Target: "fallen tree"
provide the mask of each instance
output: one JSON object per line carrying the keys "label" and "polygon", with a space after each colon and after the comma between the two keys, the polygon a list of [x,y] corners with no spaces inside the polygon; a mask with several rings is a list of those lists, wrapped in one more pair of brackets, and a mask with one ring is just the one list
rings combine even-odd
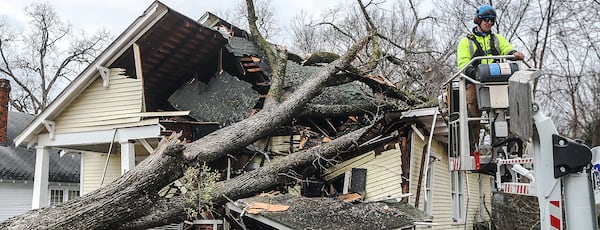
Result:
{"label": "fallen tree", "polygon": [[196,141],[186,145],[173,143],[177,140],[165,140],[155,152],[129,172],[107,185],[85,195],[79,199],[60,205],[33,210],[0,223],[0,229],[33,229],[37,228],[66,229],[111,229],[148,215],[160,198],[158,192],[164,187],[181,177],[187,168],[200,162],[210,163],[256,141],[268,135],[272,128],[280,126],[290,121],[293,116],[300,113],[304,105],[323,90],[327,82],[331,80],[338,72],[348,68],[360,50],[366,45],[368,38],[363,38],[357,42],[343,55],[336,61],[331,63],[315,76],[312,77],[283,102],[269,109],[264,110],[249,118],[216,131]]}
{"label": "fallen tree", "polygon": [[[321,113],[341,114],[350,110],[337,108],[333,111],[317,106],[307,106],[311,99],[320,94],[322,90],[343,75],[355,78],[364,74],[357,74],[357,69],[351,65],[359,53],[373,37],[374,32],[371,36],[356,40],[346,53],[307,80],[290,95],[280,102],[281,83],[285,80],[285,60],[274,60],[283,57],[286,51],[271,51],[269,62],[278,66],[272,77],[276,84],[271,85],[269,104],[262,111],[249,118],[216,131],[198,140],[188,144],[182,144],[174,137],[163,140],[157,150],[133,169],[109,184],[85,195],[78,199],[59,205],[33,210],[0,223],[0,229],[90,229],[145,228],[183,220],[186,208],[198,208],[189,203],[190,196],[206,195],[210,198],[206,202],[217,206],[226,202],[225,197],[236,199],[246,197],[271,188],[278,183],[279,174],[302,167],[321,157],[329,157],[349,149],[363,133],[364,129],[337,138],[332,142],[290,155],[272,164],[226,181],[216,183],[210,194],[199,194],[192,192],[169,199],[159,195],[160,190],[183,176],[185,171],[203,164],[208,165],[269,135],[274,128],[287,124],[296,116]],[[406,94],[404,99],[412,104],[419,100]],[[369,110],[368,106],[356,107],[361,110]],[[258,34],[257,30],[253,29],[252,34]],[[261,40],[260,36],[254,38]]]}
{"label": "fallen tree", "polygon": [[[358,141],[369,127],[364,127],[360,129],[336,139],[324,145],[295,153],[279,159],[271,164],[264,166],[236,177],[229,180],[216,183],[210,190],[209,199],[204,201],[200,206],[212,206],[217,207],[223,205],[229,200],[234,200],[251,196],[259,192],[271,190],[280,183],[282,175],[301,168],[314,162],[322,158],[330,158],[348,152],[354,151],[358,149]],[[197,200],[190,201],[193,197],[197,197],[199,191],[191,191],[183,195],[171,198],[164,198],[158,201],[149,215],[121,226],[121,227],[136,229],[145,228],[173,223],[184,222],[186,215],[186,208],[197,208],[198,202]]]}

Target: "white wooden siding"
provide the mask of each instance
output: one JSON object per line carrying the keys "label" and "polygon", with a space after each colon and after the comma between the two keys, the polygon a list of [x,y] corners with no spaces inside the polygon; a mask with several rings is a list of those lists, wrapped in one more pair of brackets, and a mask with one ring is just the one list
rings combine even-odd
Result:
{"label": "white wooden siding", "polygon": [[[441,159],[435,162],[434,167],[434,174],[432,190],[433,192],[432,210],[433,222],[439,224],[432,229],[465,229],[464,224],[457,224],[452,221],[452,210],[451,181],[449,167],[449,163],[446,146],[435,140],[432,143],[431,151],[435,153]],[[468,196],[466,186],[464,189],[465,203],[468,197],[468,206],[464,205],[468,209],[466,225],[466,229],[473,229],[472,224],[477,221],[473,218],[479,218],[479,208],[480,206],[478,184],[478,174],[472,173],[466,173],[469,189]],[[422,153],[428,138],[421,140],[417,135],[413,134],[411,138],[412,140],[412,149],[410,182],[410,192],[414,194],[410,199],[410,204],[415,204]],[[484,183],[484,191],[486,199],[486,206],[491,209],[491,194],[489,184],[490,176],[486,175],[482,175],[482,180]],[[418,208],[424,211],[425,181],[422,182]],[[417,229],[429,229],[425,227],[417,227]]]}
{"label": "white wooden siding", "polygon": [[[83,181],[81,195],[83,195],[96,189],[100,187],[100,183],[102,179],[103,172],[106,162],[106,153],[93,153],[87,152],[82,154],[82,171],[84,179]],[[109,183],[121,175],[120,170],[120,154],[112,154],[110,156],[106,173],[104,180],[104,185]]]}
{"label": "white wooden siding", "polygon": [[[30,210],[32,206],[33,186],[33,181],[20,181],[4,180],[0,182],[0,222],[14,216],[22,214]],[[69,183],[49,182],[48,189],[64,189],[65,191],[72,190],[79,190],[79,184],[75,183]]]}
{"label": "white wooden siding", "polygon": [[401,154],[400,148],[396,144],[396,148],[385,151],[378,155],[377,154],[373,160],[367,162],[358,168],[367,168],[366,196],[364,200],[368,201],[381,199],[391,197],[396,197],[402,195],[402,189],[401,185],[402,181]]}
{"label": "white wooden siding", "polygon": [[56,133],[66,133],[109,129],[119,127],[124,127],[129,126],[133,123],[140,121],[140,112],[142,112],[142,94],[143,92],[141,80],[128,78],[121,75],[111,75],[108,89],[103,86],[102,78],[98,77],[87,89],[56,118]]}
{"label": "white wooden siding", "polygon": [[343,174],[348,171],[351,171],[351,169],[364,164],[365,163],[375,158],[375,153],[372,151],[361,155],[345,161],[338,164],[325,170],[323,173],[324,178],[329,181],[330,180],[335,178]]}
{"label": "white wooden siding", "polygon": [[0,222],[14,216],[24,213],[31,209],[33,192],[33,185],[32,181],[25,183],[22,181],[15,181],[14,183],[11,181],[7,181],[3,182],[0,182]]}
{"label": "white wooden siding", "polygon": [[366,188],[366,192],[365,201],[369,201],[396,197],[402,195],[401,181],[402,183],[401,152],[399,146],[395,144],[395,149],[390,149],[377,155],[372,151],[343,162],[325,171],[324,175],[327,180],[333,179],[347,171],[351,171],[352,168],[362,168],[367,169]]}

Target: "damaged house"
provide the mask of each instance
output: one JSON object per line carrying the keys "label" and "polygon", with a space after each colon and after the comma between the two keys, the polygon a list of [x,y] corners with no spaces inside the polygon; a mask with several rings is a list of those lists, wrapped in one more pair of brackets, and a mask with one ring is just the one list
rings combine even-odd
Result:
{"label": "damaged house", "polygon": [[[210,13],[195,21],[156,1],[139,17],[38,116],[15,138],[15,143],[36,146],[34,189],[48,186],[49,157],[52,149],[81,154],[81,175],[80,190],[82,195],[94,190],[124,174],[153,152],[161,138],[175,132],[182,132],[182,140],[193,141],[219,128],[244,119],[260,110],[269,88],[270,68],[247,33]],[[279,217],[264,213],[247,214],[233,201],[226,206],[230,214],[223,217],[226,221],[202,222],[196,224],[242,226],[251,223],[272,228],[287,223],[289,228],[314,228],[306,224],[307,218],[288,218],[296,215],[294,206],[326,206],[332,209],[314,207],[314,212],[349,214],[343,210],[365,209],[372,215],[383,216],[393,221],[381,220],[365,215],[365,220],[375,220],[368,228],[404,229],[419,226],[449,229],[460,229],[488,219],[485,215],[489,194],[489,177],[483,175],[448,172],[447,127],[435,108],[381,114],[383,118],[375,122],[362,115],[334,114],[316,117],[308,110],[286,127],[278,127],[271,136],[233,154],[214,166],[224,180],[269,163],[277,158],[330,141],[337,136],[374,122],[374,126],[358,151],[315,164],[293,175],[282,175],[281,192],[305,196],[272,197],[267,200],[289,206],[289,210],[279,210]],[[349,101],[366,104],[373,98],[394,95],[395,85],[381,76],[358,76],[360,81],[329,87],[311,102],[315,104],[332,105],[345,104]],[[287,81],[284,89],[289,92],[321,67],[289,60],[287,66]],[[33,189],[33,209],[48,206],[48,191]],[[304,198],[308,199],[326,199],[316,203]]]}
{"label": "damaged house", "polygon": [[[313,197],[335,196],[347,202],[359,202],[364,204],[395,203],[409,204],[427,215],[412,214],[412,217],[418,217],[411,227],[418,229],[474,229],[474,227],[487,227],[490,220],[493,176],[478,173],[450,172],[449,168],[450,162],[447,152],[448,136],[448,128],[437,108],[423,108],[402,112],[387,112],[369,131],[368,140],[358,141],[364,145],[359,151],[339,157],[335,165],[314,174],[301,182],[302,188],[297,190],[304,196]],[[268,211],[260,214],[245,214],[249,220],[245,222],[260,221],[262,229],[276,228],[283,223],[296,226],[301,229],[315,227],[302,220],[311,220],[310,216],[305,217],[292,210],[287,215],[298,216],[294,219],[286,215],[286,210],[279,214],[275,214]],[[265,198],[261,196],[241,200],[249,204],[256,199],[264,202]],[[381,220],[368,227],[378,229],[387,222]],[[278,198],[272,198],[265,203],[289,204],[290,202],[278,202]],[[233,207],[233,203],[228,203],[233,213],[241,213],[238,207]],[[318,212],[319,208],[311,209],[326,217],[329,210]],[[357,223],[347,220],[359,227],[363,219],[355,217]],[[337,208],[343,206],[338,204],[329,206]],[[297,203],[291,201],[290,209]],[[333,202],[325,200],[321,203]],[[296,202],[304,204],[304,200]],[[368,214],[362,217],[368,219]],[[398,228],[405,226],[394,225]]]}

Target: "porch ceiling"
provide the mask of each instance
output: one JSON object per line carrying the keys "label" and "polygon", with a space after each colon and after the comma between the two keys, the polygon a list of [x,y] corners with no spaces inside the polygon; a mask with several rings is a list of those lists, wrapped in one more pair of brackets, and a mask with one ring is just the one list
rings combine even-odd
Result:
{"label": "porch ceiling", "polygon": [[[144,97],[147,111],[172,110],[166,99],[184,83],[195,77],[199,80],[207,82],[210,77],[218,70],[220,49],[224,46],[227,41],[219,32],[206,27],[187,17],[170,9],[169,12],[139,38],[135,43],[139,46],[144,90]],[[110,67],[114,68],[126,68],[129,76],[136,77],[133,47],[124,52]]]}

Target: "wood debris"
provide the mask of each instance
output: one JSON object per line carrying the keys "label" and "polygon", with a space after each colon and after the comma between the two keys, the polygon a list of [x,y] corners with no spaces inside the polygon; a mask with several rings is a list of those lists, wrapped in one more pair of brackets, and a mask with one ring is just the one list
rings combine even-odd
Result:
{"label": "wood debris", "polygon": [[291,207],[286,205],[273,204],[258,202],[252,202],[249,206],[247,210],[247,213],[252,214],[257,214],[263,212],[277,212],[284,211],[288,210]]}
{"label": "wood debris", "polygon": [[341,200],[346,203],[348,203],[356,201],[362,199],[362,196],[358,193],[347,193],[349,194],[344,194],[337,196],[337,199]]}

